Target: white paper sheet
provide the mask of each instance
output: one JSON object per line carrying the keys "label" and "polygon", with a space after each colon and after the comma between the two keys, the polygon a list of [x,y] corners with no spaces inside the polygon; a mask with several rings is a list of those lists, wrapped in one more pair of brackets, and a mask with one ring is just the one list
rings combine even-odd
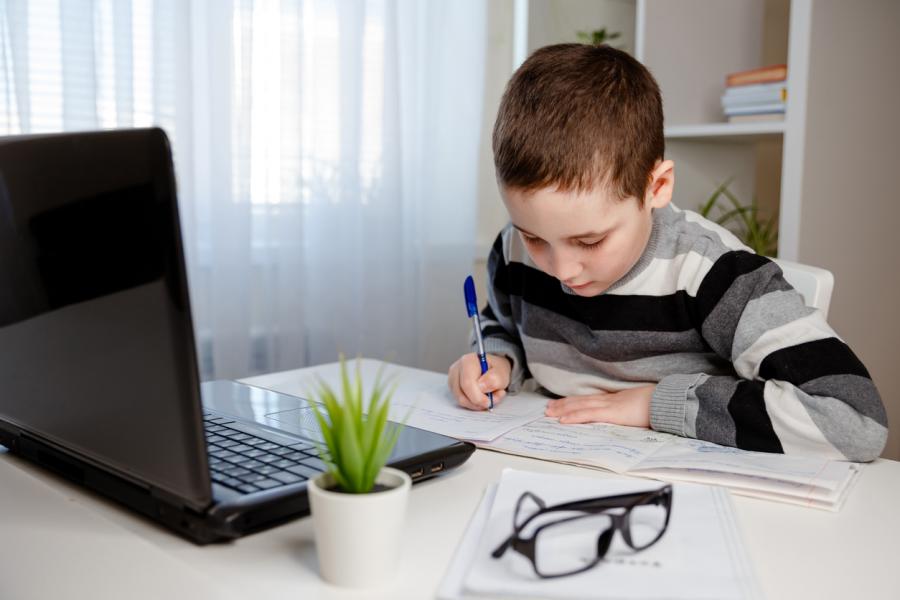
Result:
{"label": "white paper sheet", "polygon": [[474,411],[461,407],[450,392],[445,383],[423,390],[415,396],[399,396],[392,401],[390,412],[390,420],[401,421],[405,418],[408,425],[456,438],[472,441],[491,441],[513,430],[542,417],[548,401],[546,397],[532,393],[521,393],[496,405],[492,411]]}
{"label": "white paper sheet", "polygon": [[671,481],[688,481],[729,487],[742,494],[830,510],[839,508],[858,467],[855,463],[745,451],[702,441],[636,428],[604,424],[578,425],[561,425],[553,418],[542,418],[520,427],[489,443],[480,444],[483,448],[558,462]]}
{"label": "white paper sheet", "polygon": [[626,472],[657,452],[676,436],[639,428],[603,424],[573,425],[560,424],[556,418],[544,417],[521,427],[488,444],[483,443],[483,447],[515,454],[542,458],[561,462],[588,463],[617,472]]}
{"label": "white paper sheet", "polygon": [[[484,448],[546,460],[666,480],[694,481],[727,486],[741,494],[830,510],[839,510],[860,465],[840,461],[752,452],[639,428],[624,427],[606,424],[562,425],[555,419],[543,416],[547,398],[531,392],[508,396],[493,412],[470,411],[459,406],[446,387],[446,374],[386,364],[383,375],[395,378],[400,384],[392,401],[391,419],[434,432],[475,442]],[[302,379],[286,373],[268,386],[278,391],[302,396],[315,387],[316,379],[311,375]],[[340,381],[338,364],[317,367],[316,375],[336,387]],[[382,365],[376,361],[362,360],[360,367],[364,379],[370,386]],[[355,369],[355,360],[347,365]]]}
{"label": "white paper sheet", "polygon": [[535,492],[549,504],[580,498],[657,488],[659,484],[625,479],[603,479],[575,476],[542,474],[506,469],[488,510],[492,495],[489,491],[473,518],[439,591],[439,597],[450,599],[487,596],[561,598],[612,598],[627,599],[650,598],[756,598],[759,592],[744,551],[727,492],[721,489],[687,484],[675,484],[672,518],[666,535],[654,546],[636,555],[627,549],[619,537],[615,540],[606,561],[585,573],[551,580],[541,579],[534,575],[529,560],[509,550],[501,559],[493,559],[489,553],[511,532],[513,507],[524,490]]}

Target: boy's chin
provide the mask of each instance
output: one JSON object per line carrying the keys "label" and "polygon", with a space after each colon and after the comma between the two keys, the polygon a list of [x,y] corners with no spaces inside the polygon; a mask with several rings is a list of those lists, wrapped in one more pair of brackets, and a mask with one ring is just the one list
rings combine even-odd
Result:
{"label": "boy's chin", "polygon": [[599,282],[593,282],[577,287],[566,286],[575,294],[584,297],[591,297],[599,295],[605,291],[608,286]]}

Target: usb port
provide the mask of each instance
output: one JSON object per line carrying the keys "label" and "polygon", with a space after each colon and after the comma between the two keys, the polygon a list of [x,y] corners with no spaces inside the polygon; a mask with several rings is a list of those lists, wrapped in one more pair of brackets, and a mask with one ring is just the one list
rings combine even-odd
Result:
{"label": "usb port", "polygon": [[411,479],[416,479],[422,477],[424,474],[424,468],[420,468],[411,472],[410,475]]}
{"label": "usb port", "polygon": [[443,470],[444,466],[444,462],[440,462],[434,464],[430,466],[429,471],[431,473],[436,473]]}

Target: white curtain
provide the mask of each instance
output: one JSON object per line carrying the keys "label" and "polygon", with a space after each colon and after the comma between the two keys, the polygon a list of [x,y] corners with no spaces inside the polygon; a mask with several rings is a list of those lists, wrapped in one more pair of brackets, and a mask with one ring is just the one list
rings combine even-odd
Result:
{"label": "white curtain", "polygon": [[476,218],[477,153],[483,94],[486,7],[483,1],[349,0],[0,0],[0,134],[159,125],[169,133],[174,151],[202,378],[237,377],[335,360],[339,350],[441,371],[464,349],[467,327],[460,287],[472,264]]}

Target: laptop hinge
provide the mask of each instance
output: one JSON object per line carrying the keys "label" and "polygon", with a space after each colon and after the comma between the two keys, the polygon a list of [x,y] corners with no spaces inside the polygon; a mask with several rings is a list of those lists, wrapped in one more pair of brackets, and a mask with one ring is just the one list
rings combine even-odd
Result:
{"label": "laptop hinge", "polygon": [[15,450],[17,445],[17,441],[23,434],[22,430],[4,421],[0,427],[0,444],[10,450]]}

